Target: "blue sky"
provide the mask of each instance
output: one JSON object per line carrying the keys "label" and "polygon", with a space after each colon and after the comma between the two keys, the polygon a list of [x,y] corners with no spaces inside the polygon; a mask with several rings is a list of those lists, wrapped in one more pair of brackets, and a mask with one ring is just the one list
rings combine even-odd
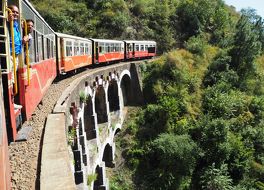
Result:
{"label": "blue sky", "polygon": [[257,14],[261,16],[263,19],[264,17],[264,0],[224,0],[227,5],[232,5],[237,8],[235,9],[238,11],[239,11],[243,8],[247,8],[249,7],[257,10]]}

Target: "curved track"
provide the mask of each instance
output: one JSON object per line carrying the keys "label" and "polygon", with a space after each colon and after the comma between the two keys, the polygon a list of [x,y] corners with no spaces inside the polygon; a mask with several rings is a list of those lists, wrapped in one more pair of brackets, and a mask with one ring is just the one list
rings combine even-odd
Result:
{"label": "curved track", "polygon": [[45,126],[46,117],[51,113],[56,102],[58,100],[62,93],[73,80],[86,74],[89,73],[89,69],[77,74],[60,80],[56,81],[52,84],[42,100],[42,104],[39,104],[32,117],[30,120],[25,122],[22,127],[29,126],[33,126],[27,141],[10,143],[9,150],[11,170],[12,190],[28,190],[39,189],[39,180],[40,164],[42,141],[43,134],[43,130]]}

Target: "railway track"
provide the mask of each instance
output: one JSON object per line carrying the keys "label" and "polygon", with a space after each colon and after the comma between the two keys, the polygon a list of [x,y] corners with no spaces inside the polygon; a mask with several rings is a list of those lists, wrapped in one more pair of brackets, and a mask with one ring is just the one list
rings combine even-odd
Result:
{"label": "railway track", "polygon": [[26,121],[21,128],[29,126],[33,128],[32,129],[27,140],[27,141],[16,142],[12,142],[9,146],[9,156],[10,158],[11,172],[12,190],[30,190],[39,189],[40,158],[41,158],[43,134],[46,118],[52,111],[55,104],[62,93],[73,80],[84,75],[89,73],[90,68],[77,74],[73,76],[65,77],[61,79],[54,82],[49,89],[42,100],[42,104],[39,104],[37,108],[29,121]]}

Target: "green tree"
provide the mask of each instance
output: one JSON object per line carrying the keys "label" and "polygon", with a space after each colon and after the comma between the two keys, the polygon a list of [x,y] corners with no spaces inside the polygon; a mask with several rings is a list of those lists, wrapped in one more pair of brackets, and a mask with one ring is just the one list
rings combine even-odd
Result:
{"label": "green tree", "polygon": [[245,77],[255,72],[254,67],[253,61],[260,53],[261,48],[261,44],[259,40],[259,32],[255,29],[257,29],[256,24],[252,10],[247,10],[249,11],[242,12],[242,15],[238,22],[236,26],[236,32],[234,38],[233,48],[231,49],[230,54],[232,58],[231,63],[231,67],[235,70],[236,70],[240,77]]}
{"label": "green tree", "polygon": [[228,168],[226,164],[223,164],[219,167],[221,168],[216,168],[215,164],[213,162],[212,166],[208,167],[202,176],[202,186],[204,190],[232,190],[232,180],[230,176],[228,174]]}
{"label": "green tree", "polygon": [[192,141],[188,135],[181,135],[179,136],[171,134],[161,134],[158,138],[151,143],[149,153],[145,156],[147,156],[147,162],[146,166],[149,166],[147,173],[144,173],[144,179],[147,180],[143,182],[144,189],[162,189],[173,190],[178,189],[189,181],[187,177],[191,175],[195,165],[196,159],[199,155],[199,150],[196,144]]}

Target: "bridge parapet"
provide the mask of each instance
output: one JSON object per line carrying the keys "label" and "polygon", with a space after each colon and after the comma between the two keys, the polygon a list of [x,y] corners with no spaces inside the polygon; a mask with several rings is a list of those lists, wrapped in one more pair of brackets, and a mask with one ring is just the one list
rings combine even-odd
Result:
{"label": "bridge parapet", "polygon": [[[67,166],[71,171],[73,177],[66,179],[77,185],[72,189],[109,189],[108,180],[105,174],[105,167],[113,167],[114,163],[115,147],[114,138],[117,131],[121,130],[125,114],[123,110],[125,106],[139,104],[143,103],[142,93],[140,83],[140,77],[138,74],[138,64],[132,63],[122,63],[92,70],[89,74],[73,81],[64,92],[58,101],[50,117],[58,114],[65,119],[60,125],[46,126],[45,136],[47,134],[52,136],[52,132],[57,128],[62,128],[67,140],[54,139],[60,143],[64,143],[65,147],[69,143],[67,151],[69,160]],[[45,170],[45,164],[41,169],[41,178],[49,177]],[[48,154],[44,146],[42,155]],[[44,186],[45,181],[41,181],[42,187]],[[49,145],[45,141],[43,146]],[[58,186],[56,189],[65,189]],[[46,125],[51,125],[48,121]],[[55,165],[50,165],[55,167]]]}

